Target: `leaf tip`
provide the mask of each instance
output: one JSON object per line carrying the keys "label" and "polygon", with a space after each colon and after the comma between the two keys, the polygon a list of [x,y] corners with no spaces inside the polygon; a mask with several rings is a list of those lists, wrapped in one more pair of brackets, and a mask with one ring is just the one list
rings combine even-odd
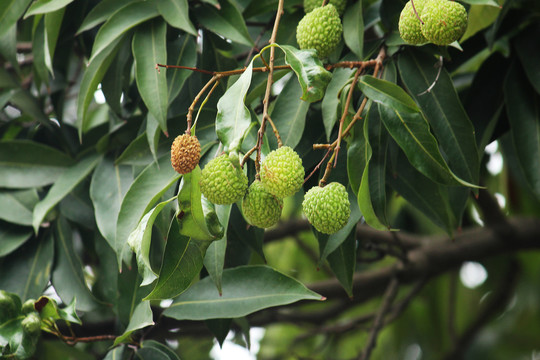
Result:
{"label": "leaf tip", "polygon": [[325,301],[328,299],[324,296],[321,296],[320,301]]}

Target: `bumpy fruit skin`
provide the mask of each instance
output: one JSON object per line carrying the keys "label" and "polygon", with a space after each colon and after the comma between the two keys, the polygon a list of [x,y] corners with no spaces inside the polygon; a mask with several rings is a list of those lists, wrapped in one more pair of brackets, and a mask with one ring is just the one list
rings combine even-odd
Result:
{"label": "bumpy fruit skin", "polygon": [[332,234],[340,230],[348,221],[350,214],[350,203],[348,199],[348,195],[345,187],[341,183],[333,182],[323,187],[315,186],[306,193],[302,204],[303,210],[311,224],[320,232],[326,234]]}
{"label": "bumpy fruit skin", "polygon": [[22,306],[22,310],[21,311],[23,315],[26,315],[33,312],[36,312],[34,305],[35,303],[35,299],[30,299],[26,301],[25,301]]}
{"label": "bumpy fruit skin", "polygon": [[199,162],[200,157],[201,147],[197,137],[187,134],[177,136],[171,147],[171,162],[172,166],[178,173],[183,174],[189,173],[196,167]]}
{"label": "bumpy fruit skin", "polygon": [[228,155],[224,154],[209,162],[202,171],[199,183],[201,191],[208,200],[215,204],[231,204],[242,199],[247,189],[247,185],[248,179],[240,167],[236,167],[230,159]]}
{"label": "bumpy fruit skin", "polygon": [[317,8],[305,15],[300,21],[297,27],[297,31],[296,35],[298,44],[301,49],[316,49],[320,59],[325,58],[335,50],[341,40],[343,29],[339,15],[336,9],[331,3],[325,6]]}
{"label": "bumpy fruit skin", "polygon": [[259,228],[267,228],[276,224],[280,218],[283,205],[283,200],[273,195],[266,190],[260,181],[256,180],[249,186],[248,191],[242,202],[242,207],[243,213],[248,223]]}
{"label": "bumpy fruit skin", "polygon": [[447,0],[428,0],[423,8],[421,17],[424,22],[422,28],[422,32],[425,38],[437,45],[448,45],[457,40],[465,33],[467,27],[468,19],[466,9],[460,4],[456,2]]}
{"label": "bumpy fruit skin", "polygon": [[[411,1],[408,1],[404,7],[400,15],[398,26],[400,35],[403,40],[408,43],[416,45],[421,44],[429,42],[422,33],[422,24],[414,11]],[[420,18],[425,5],[426,0],[414,0],[414,7]]]}
{"label": "bumpy fruit skin", "polygon": [[296,152],[291,148],[287,146],[282,147],[270,152],[261,164],[260,177],[262,183],[268,192],[279,198],[284,198],[294,194],[302,187],[305,172],[300,158]]}
{"label": "bumpy fruit skin", "polygon": [[[303,4],[304,10],[306,14],[314,10],[314,9],[322,6],[323,0],[304,0]],[[329,0],[328,3],[334,5],[337,11],[340,16],[343,15],[347,2],[347,0]]]}
{"label": "bumpy fruit skin", "polygon": [[34,335],[38,333],[39,333],[41,325],[41,319],[40,317],[37,313],[33,312],[26,315],[26,317],[22,320],[21,324],[24,331],[29,334]]}

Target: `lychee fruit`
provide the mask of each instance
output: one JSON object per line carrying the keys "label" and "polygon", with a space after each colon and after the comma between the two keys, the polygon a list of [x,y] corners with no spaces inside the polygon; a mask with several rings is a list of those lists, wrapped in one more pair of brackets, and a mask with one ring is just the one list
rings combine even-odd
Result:
{"label": "lychee fruit", "polygon": [[[428,41],[422,33],[422,20],[419,18],[422,13],[426,0],[414,0],[414,9],[411,1],[408,1],[401,12],[398,25],[400,36],[407,43],[416,45],[419,44],[427,43]],[[416,14],[414,10],[416,8]]]}
{"label": "lychee fruit", "polygon": [[346,187],[337,182],[332,182],[324,187],[316,186],[312,188],[306,193],[302,204],[303,210],[309,221],[315,228],[318,231],[325,234],[332,234],[343,228],[348,221],[350,214],[350,204]]}
{"label": "lychee fruit", "polygon": [[270,152],[261,164],[260,175],[261,182],[268,192],[280,198],[284,198],[294,194],[302,187],[305,172],[299,155],[291,148],[286,145]]}
{"label": "lychee fruit", "polygon": [[172,166],[178,173],[183,174],[189,173],[196,167],[199,162],[200,158],[201,147],[197,137],[189,134],[184,134],[176,137],[171,147],[171,162]]}
{"label": "lychee fruit", "polygon": [[319,58],[327,58],[337,47],[341,40],[343,29],[339,15],[334,5],[329,4],[323,7],[319,7],[308,13],[301,19],[297,27],[296,38],[300,49],[316,49]]}
{"label": "lychee fruit", "polygon": [[242,211],[248,223],[259,228],[267,228],[273,226],[279,221],[283,205],[283,200],[275,196],[268,192],[259,180],[256,180],[250,185],[242,203]]}
{"label": "lychee fruit", "polygon": [[247,185],[248,179],[240,167],[235,166],[228,155],[224,154],[211,160],[204,168],[201,173],[201,177],[199,182],[201,193],[211,202],[215,204],[231,204],[242,199],[247,189]]}
{"label": "lychee fruit", "polygon": [[455,1],[443,0],[427,0],[423,8],[421,17],[424,23],[422,27],[422,33],[427,40],[437,45],[448,45],[461,38],[467,28],[468,18],[466,10],[463,5]]}

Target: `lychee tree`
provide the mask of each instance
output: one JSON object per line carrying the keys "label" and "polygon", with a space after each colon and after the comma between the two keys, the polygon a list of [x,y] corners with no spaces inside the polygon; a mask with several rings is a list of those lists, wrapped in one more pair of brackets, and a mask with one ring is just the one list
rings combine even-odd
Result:
{"label": "lychee tree", "polygon": [[[347,1],[221,0],[4,0],[0,7],[0,339],[0,359],[211,359],[226,340],[250,347],[254,328],[265,329],[254,345],[258,359],[528,359],[538,357],[540,261],[540,3],[534,0],[351,0]],[[466,270],[472,267],[485,277],[472,284]]]}

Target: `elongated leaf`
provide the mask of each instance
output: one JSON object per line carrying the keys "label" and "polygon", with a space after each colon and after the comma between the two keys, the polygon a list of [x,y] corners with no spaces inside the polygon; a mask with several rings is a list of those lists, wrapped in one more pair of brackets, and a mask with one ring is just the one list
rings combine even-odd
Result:
{"label": "elongated leaf", "polygon": [[98,306],[98,302],[87,286],[83,272],[83,267],[78,255],[74,252],[73,245],[72,231],[66,219],[61,216],[56,224],[54,231],[56,260],[55,258],[55,267],[52,273],[52,283],[56,291],[64,303],[70,303],[75,297],[77,300],[77,309],[83,311],[90,311],[94,309]]}
{"label": "elongated leaf", "polygon": [[538,94],[540,94],[540,46],[536,40],[540,34],[540,26],[534,26],[525,31],[521,32],[520,36],[516,37],[516,49],[523,68],[530,82]]}
{"label": "elongated leaf", "polygon": [[497,18],[501,10],[499,6],[495,7],[491,5],[483,5],[471,5],[468,12],[468,22],[467,29],[459,41],[461,43],[478,33],[480,31],[492,25]]}
{"label": "elongated leaf", "polygon": [[2,36],[16,24],[19,19],[24,13],[29,4],[30,4],[31,0],[3,0],[2,5],[0,8],[0,22],[2,25],[0,28],[0,36]]}
{"label": "elongated leaf", "polygon": [[35,189],[30,189],[28,190],[20,190],[16,191],[0,190],[0,218],[9,222],[22,225],[32,225],[32,212],[35,205],[39,200],[39,198]]}
{"label": "elongated leaf", "polygon": [[[166,354],[167,358],[167,360],[180,360],[180,359],[177,354],[173,351],[174,350],[166,345],[165,345],[154,340],[145,340],[142,344],[142,348],[149,348],[161,351],[162,353]],[[155,358],[149,358],[152,360]]]}
{"label": "elongated leaf", "polygon": [[65,154],[53,148],[35,142],[24,140],[9,140],[5,141],[0,141],[0,187],[15,188],[25,188],[43,186],[53,183],[68,166],[73,164],[73,160]]}
{"label": "elongated leaf", "polygon": [[30,228],[18,226],[13,224],[0,221],[0,239],[2,239],[2,245],[0,248],[0,257],[6,256],[14,251],[20,247],[32,236],[32,232]]}
{"label": "elongated leaf", "polygon": [[[285,85],[278,97],[271,113],[271,117],[279,132],[283,144],[294,149],[299,142],[302,136],[306,122],[306,117],[310,103],[300,99],[302,90],[296,79],[291,78]],[[277,142],[275,147],[277,149]]]}
{"label": "elongated leaf", "polygon": [[527,81],[526,76],[515,62],[511,67],[507,76],[504,87],[505,100],[508,117],[511,127],[511,135],[518,160],[521,168],[528,184],[535,194],[540,198],[540,106],[539,102],[540,96]]}
{"label": "elongated leaf", "polygon": [[402,112],[415,113],[420,111],[420,110],[412,98],[400,87],[386,80],[376,78],[370,75],[363,75],[357,84],[365,96],[377,103],[379,103],[397,110],[397,111]]}
{"label": "elongated leaf", "polygon": [[84,72],[79,91],[77,103],[77,126],[80,138],[82,138],[82,134],[84,129],[88,128],[88,122],[90,121],[90,117],[88,113],[88,108],[94,97],[94,94],[99,84],[102,80],[106,72],[114,58],[118,48],[121,38],[117,38],[116,40],[111,42],[107,47],[102,50],[100,54],[93,59]]}
{"label": "elongated leaf", "polygon": [[123,334],[115,339],[113,346],[115,346],[128,340],[131,334],[135,331],[144,328],[148,326],[154,325],[153,316],[149,301],[143,301],[138,304],[135,309],[128,325],[126,329]]}
{"label": "elongated leaf", "polygon": [[340,106],[340,95],[344,87],[354,72],[354,69],[338,68],[333,71],[332,78],[327,87],[322,103],[322,113],[326,136],[327,141],[329,141],[333,129],[341,114],[339,112]]}
{"label": "elongated leaf", "polygon": [[37,0],[31,5],[23,17],[26,18],[33,15],[40,14],[50,13],[56,11],[65,7],[74,0]]}
{"label": "elongated leaf", "polygon": [[132,48],[135,61],[135,69],[137,86],[143,100],[150,112],[160,125],[161,128],[166,134],[167,130],[167,110],[168,102],[166,69],[156,70],[152,71],[156,66],[157,63],[164,63],[167,61],[166,38],[166,24],[161,20],[154,20],[138,27],[133,37]]}
{"label": "elongated leaf", "polygon": [[422,173],[434,181],[442,184],[453,185],[475,186],[464,181],[452,173],[448,167],[439,150],[437,142],[429,130],[429,125],[421,113],[415,113],[401,112],[379,104],[379,111],[383,122],[388,131],[405,153],[410,162],[414,166]]}
{"label": "elongated leaf", "polygon": [[115,244],[115,248],[119,262],[120,269],[123,252],[125,248],[129,234],[134,230],[142,217],[159,199],[170,186],[180,178],[180,174],[176,173],[170,164],[170,153],[160,158],[157,163],[153,163],[147,166],[135,180],[131,185],[123,200],[118,214]]}
{"label": "elongated leaf", "polygon": [[195,15],[199,23],[210,31],[234,42],[252,47],[253,42],[250,36],[241,13],[240,12],[233,3],[226,0],[219,1],[220,8],[212,6],[201,6],[195,10]]}
{"label": "elongated leaf", "polygon": [[35,18],[36,24],[33,29],[32,36],[32,53],[34,57],[33,65],[35,70],[36,75],[38,76],[39,80],[46,84],[49,84],[49,74],[45,60],[46,56],[45,52],[46,53],[45,49],[47,45],[45,37],[46,32],[44,18],[42,14]]}
{"label": "elongated leaf", "polygon": [[328,262],[332,270],[349,296],[352,297],[353,276],[356,269],[356,255],[357,251],[356,246],[356,228],[353,228],[342,244],[334,251],[328,255]]}
{"label": "elongated leaf", "polygon": [[197,32],[189,18],[189,6],[187,0],[157,0],[157,6],[159,11],[161,15],[170,25],[185,31],[197,37]]}
{"label": "elongated leaf", "polygon": [[96,26],[101,23],[105,22],[109,18],[116,12],[127,5],[138,0],[102,0],[94,7],[92,9],[85,18],[77,31],[77,35]]}
{"label": "elongated leaf", "polygon": [[437,75],[438,69],[433,68],[434,58],[417,52],[409,51],[400,56],[398,62],[401,78],[421,108],[436,136],[450,168],[457,176],[469,183],[478,183],[479,161],[473,126],[466,113],[454,87],[453,82],[446,70],[442,69],[435,86],[430,92],[421,95],[431,84]]}
{"label": "elongated leaf", "polygon": [[363,59],[364,31],[364,27],[362,5],[362,1],[360,0],[349,7],[343,16],[343,38],[345,43],[349,48],[357,57],[359,59]]}
{"label": "elongated leaf", "polygon": [[301,99],[310,102],[315,102],[321,100],[325,94],[325,90],[332,78],[332,74],[326,70],[314,50],[299,50],[291,46],[285,45],[281,45],[280,48],[285,52],[285,60],[295,73],[302,88],[302,95]]}
{"label": "elongated leaf", "polygon": [[111,158],[104,157],[94,171],[91,182],[90,189],[90,195],[94,208],[96,222],[100,232],[112,248],[115,249],[116,222],[123,198],[132,182],[133,178],[131,168],[127,166],[115,165]]}
{"label": "elongated leaf", "polygon": [[467,3],[471,5],[489,5],[495,7],[500,7],[499,3],[495,0],[463,0],[464,3]]}
{"label": "elongated leaf", "polygon": [[219,139],[223,144],[226,150],[234,150],[240,148],[241,141],[245,134],[251,123],[251,115],[244,103],[245,97],[251,83],[252,71],[252,61],[239,78],[226,92],[219,100],[217,106],[218,111],[216,119],[216,132]]}
{"label": "elongated leaf", "polygon": [[44,199],[37,203],[34,209],[32,224],[35,232],[37,233],[41,223],[49,211],[68,194],[93,170],[100,160],[100,156],[95,153],[84,158],[64,172],[57,180],[51,188]]}
{"label": "elongated leaf", "polygon": [[[196,66],[197,58],[197,54],[195,41],[193,37],[185,35],[173,42],[168,42],[168,64],[180,66],[185,66],[192,67]],[[177,69],[174,71],[168,71],[167,76],[168,92],[169,104],[178,96],[185,82],[193,73],[193,71],[182,69]]]}
{"label": "elongated leaf", "polygon": [[139,272],[143,278],[141,286],[147,285],[153,282],[157,277],[157,276],[152,269],[149,258],[152,232],[152,228],[155,220],[161,211],[167,204],[176,199],[176,195],[175,197],[160,203],[142,217],[136,229],[130,234],[127,242],[136,256]]}
{"label": "elongated leaf", "polygon": [[124,359],[124,354],[126,347],[126,345],[122,345],[124,346],[118,346],[110,350],[107,353],[104,359],[102,360],[115,360]]}
{"label": "elongated leaf", "polygon": [[[213,280],[219,292],[222,293],[222,275],[225,262],[225,257],[227,245],[227,236],[225,235],[222,239],[212,242],[207,250],[203,263],[206,269]],[[219,221],[224,228],[224,234],[227,234],[229,219],[232,207],[232,205],[216,205],[215,210]]]}
{"label": "elongated leaf", "polygon": [[364,170],[366,166],[366,161],[367,157],[366,150],[368,149],[363,129],[363,121],[361,118],[354,126],[351,138],[348,143],[347,152],[347,171],[349,183],[353,191],[357,194],[358,190],[360,186]]}
{"label": "elongated leaf", "polygon": [[90,60],[90,62],[113,42],[130,29],[143,22],[159,15],[156,7],[153,2],[143,1],[141,2],[135,2],[124,7],[123,7],[112,15],[108,19],[102,26],[98,32],[95,39]]}
{"label": "elongated leaf", "polygon": [[179,225],[177,219],[173,219],[170,228],[158,281],[151,293],[144,299],[147,300],[173,298],[185,291],[191,284],[193,280],[199,273],[202,268],[205,253],[211,242],[205,241],[199,241],[181,235],[179,231]]}
{"label": "elongated leaf", "polygon": [[241,266],[223,271],[223,294],[219,294],[210,278],[206,278],[193,285],[190,290],[179,296],[171,306],[164,311],[163,315],[177,319],[201,320],[219,318],[237,318],[265,308],[287,304],[301,300],[324,300],[322,296],[308,289],[296,280],[285,275],[267,266]]}
{"label": "elongated leaf", "polygon": [[53,74],[53,67],[52,63],[61,26],[65,10],[65,8],[60,8],[52,12],[47,13],[44,17],[45,31],[45,47],[44,45],[45,64],[50,73]]}

